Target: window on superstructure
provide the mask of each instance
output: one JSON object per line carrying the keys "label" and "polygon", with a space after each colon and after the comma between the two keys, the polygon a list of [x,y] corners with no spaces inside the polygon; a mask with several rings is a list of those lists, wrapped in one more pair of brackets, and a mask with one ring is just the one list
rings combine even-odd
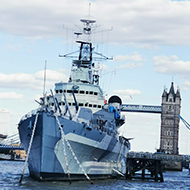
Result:
{"label": "window on superstructure", "polygon": [[93,91],[90,91],[91,96],[93,93]]}
{"label": "window on superstructure", "polygon": [[94,92],[94,95],[98,95],[98,92]]}
{"label": "window on superstructure", "polygon": [[67,93],[71,93],[72,91],[71,90],[67,90]]}
{"label": "window on superstructure", "polygon": [[92,104],[89,104],[89,107],[92,107]]}
{"label": "window on superstructure", "polygon": [[79,103],[79,106],[83,106],[84,104],[83,103]]}
{"label": "window on superstructure", "polygon": [[64,90],[64,93],[66,93],[66,90]]}
{"label": "window on superstructure", "polygon": [[90,92],[86,91],[86,95],[87,94]]}
{"label": "window on superstructure", "polygon": [[98,105],[98,108],[101,108],[101,105]]}
{"label": "window on superstructure", "polygon": [[74,106],[77,104],[73,103],[71,104]]}
{"label": "window on superstructure", "polygon": [[56,94],[57,93],[60,91],[56,90]]}
{"label": "window on superstructure", "polygon": [[65,105],[65,102],[63,102],[63,105]]}
{"label": "window on superstructure", "polygon": [[60,89],[60,93],[64,92],[62,91],[64,90]]}
{"label": "window on superstructure", "polygon": [[92,106],[95,108],[98,106],[95,104]]}
{"label": "window on superstructure", "polygon": [[80,91],[80,94],[84,94],[84,91]]}
{"label": "window on superstructure", "polygon": [[85,107],[89,106],[88,105],[88,103],[85,103]]}
{"label": "window on superstructure", "polygon": [[74,90],[74,93],[78,93],[78,90]]}
{"label": "window on superstructure", "polygon": [[61,102],[59,102],[60,107],[61,106]]}
{"label": "window on superstructure", "polygon": [[69,104],[70,107],[71,105],[71,103],[67,103]]}

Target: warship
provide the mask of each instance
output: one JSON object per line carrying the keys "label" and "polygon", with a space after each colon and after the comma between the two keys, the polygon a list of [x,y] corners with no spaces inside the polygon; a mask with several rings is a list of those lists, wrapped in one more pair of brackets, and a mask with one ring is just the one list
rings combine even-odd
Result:
{"label": "warship", "polygon": [[69,180],[102,179],[116,177],[124,177],[126,170],[126,164],[127,154],[130,148],[130,140],[119,134],[118,130],[125,122],[125,117],[121,115],[121,111],[122,101],[120,97],[116,95],[111,96],[107,102],[103,92],[99,84],[99,75],[97,67],[96,69],[97,60],[108,60],[109,58],[100,53],[95,52],[90,36],[95,27],[96,20],[90,19],[80,19],[83,25],[82,32],[75,33],[80,39],[83,35],[83,40],[78,40],[76,41],[79,46],[77,56],[70,53],[60,56],[65,58],[72,57],[72,62],[71,73],[68,82],[61,82],[55,83],[55,89],[48,94],[44,94],[38,101],[39,105],[37,109],[31,111],[23,116],[19,122],[18,127],[21,143],[28,155],[28,167],[30,176],[38,180]]}

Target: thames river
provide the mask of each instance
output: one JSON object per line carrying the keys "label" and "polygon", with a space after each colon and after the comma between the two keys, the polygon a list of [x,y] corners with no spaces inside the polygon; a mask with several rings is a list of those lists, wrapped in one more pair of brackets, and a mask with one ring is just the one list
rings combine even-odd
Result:
{"label": "thames river", "polygon": [[93,181],[94,184],[90,184],[88,181],[76,182],[72,182],[71,186],[68,182],[39,182],[32,179],[29,176],[28,170],[26,168],[22,183],[20,186],[19,183],[20,178],[24,166],[24,162],[8,161],[0,161],[0,190],[39,190],[37,189],[44,190],[59,190],[63,189],[74,190],[127,190],[142,190],[144,189],[149,190],[158,189],[162,190],[171,189],[175,189],[180,190],[178,189],[189,190],[190,188],[190,176],[188,170],[183,170],[183,172],[166,172],[162,175],[164,175],[164,183],[145,181],[143,182],[139,180],[130,181],[114,179],[110,180],[101,180]]}

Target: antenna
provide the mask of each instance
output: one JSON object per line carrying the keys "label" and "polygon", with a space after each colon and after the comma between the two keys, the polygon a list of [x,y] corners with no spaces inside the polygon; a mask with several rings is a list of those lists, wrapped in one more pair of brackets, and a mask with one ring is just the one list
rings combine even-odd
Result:
{"label": "antenna", "polygon": [[46,69],[47,61],[45,59],[45,63],[44,74],[44,81],[43,92],[43,96],[45,96],[45,90],[46,76]]}
{"label": "antenna", "polygon": [[88,16],[90,17],[90,13],[91,3],[89,3],[89,12]]}

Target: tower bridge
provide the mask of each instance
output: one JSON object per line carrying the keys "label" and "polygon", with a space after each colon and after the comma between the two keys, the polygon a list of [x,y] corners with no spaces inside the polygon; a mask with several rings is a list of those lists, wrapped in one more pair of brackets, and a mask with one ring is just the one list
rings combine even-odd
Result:
{"label": "tower bridge", "polygon": [[162,106],[145,105],[138,105],[126,104],[122,104],[121,109],[121,111],[128,112],[136,112],[151,113],[161,113],[162,111]]}
{"label": "tower bridge", "polygon": [[137,112],[150,113],[154,113],[161,114],[161,125],[160,144],[160,149],[159,147],[160,152],[163,152],[169,154],[178,155],[179,153],[178,143],[179,133],[179,124],[180,118],[179,118],[181,106],[181,98],[179,88],[175,93],[173,81],[171,85],[169,92],[167,92],[165,88],[162,95],[162,102],[161,106],[145,105],[138,105],[122,104],[121,107],[121,111],[126,112]]}

